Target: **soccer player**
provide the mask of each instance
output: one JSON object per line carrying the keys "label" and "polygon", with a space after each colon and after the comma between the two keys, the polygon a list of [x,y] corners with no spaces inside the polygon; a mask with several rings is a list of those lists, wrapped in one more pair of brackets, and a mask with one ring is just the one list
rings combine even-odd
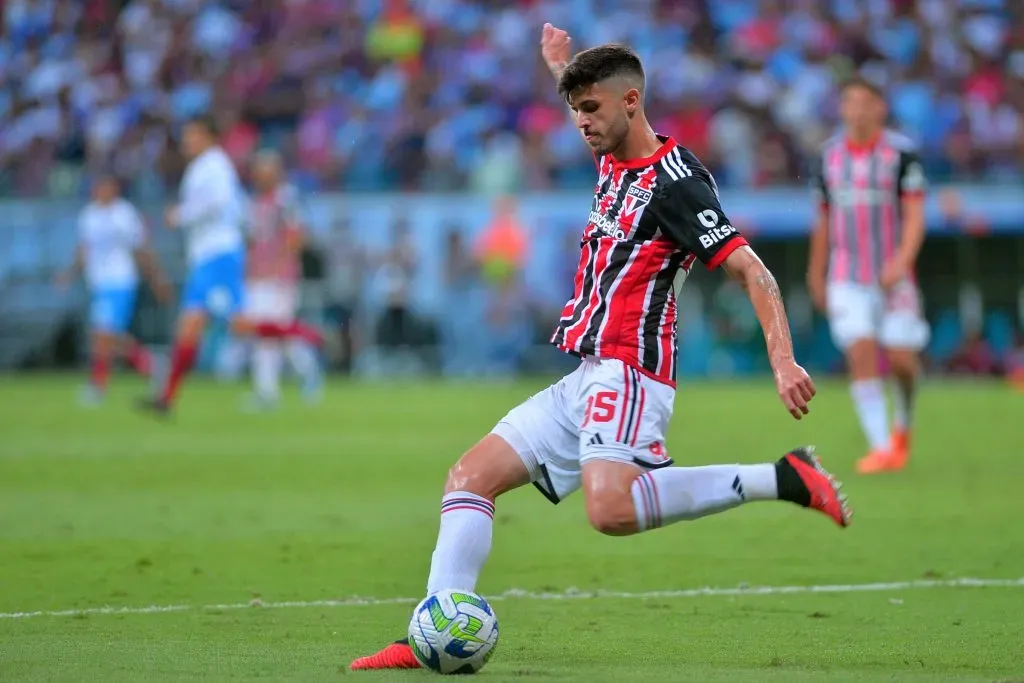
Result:
{"label": "soccer player", "polygon": [[[510,411],[487,436],[469,450],[449,472],[442,501],[440,529],[427,584],[428,594],[444,588],[474,590],[491,545],[495,498],[531,482],[554,504],[582,487],[590,525],[606,535],[625,536],[716,513],[753,501],[780,500],[819,510],[844,527],[850,514],[837,484],[807,448],[796,448],[771,464],[674,467],[664,445],[675,393],[677,303],[673,281],[684,278],[697,259],[711,268],[722,267],[745,286],[764,331],[780,398],[795,419],[805,414],[816,389],[808,375],[794,360],[786,313],[775,279],[723,214],[711,175],[687,149],[651,130],[643,110],[644,72],[637,54],[624,46],[606,45],[579,52],[570,62],[568,34],[548,24],[543,28],[542,53],[595,156],[599,177],[582,242],[573,298],[566,304],[552,340],[559,348],[581,358],[578,369]],[[418,664],[407,642],[400,641],[352,663],[352,669],[416,668]]]}
{"label": "soccer player", "polygon": [[[253,178],[256,194],[250,208],[249,225],[249,269],[246,287],[246,317],[256,323],[274,323],[287,327],[295,322],[299,302],[300,256],[304,238],[296,189],[284,181],[281,158],[276,152],[266,151],[258,155],[253,165]],[[271,408],[278,402],[281,367],[285,353],[302,382],[303,395],[308,400],[314,400],[318,395],[321,382],[321,372],[313,348],[303,339],[293,338],[283,342],[277,339],[260,339],[256,341],[252,362],[256,408]]]}
{"label": "soccer player", "polygon": [[[908,461],[912,410],[920,371],[919,353],[929,341],[930,329],[922,314],[921,296],[914,277],[915,262],[925,237],[923,193],[926,185],[922,168],[907,138],[885,129],[886,105],[882,92],[868,80],[854,78],[841,87],[841,116],[845,130],[824,144],[812,182],[820,205],[819,219],[811,237],[808,284],[814,304],[827,314],[834,343],[844,352],[851,379],[851,395],[869,447],[869,454],[857,462],[857,471],[864,474],[902,469]],[[890,434],[884,385],[879,373],[879,346],[885,351],[895,382],[894,431]]]}
{"label": "soccer player", "polygon": [[200,116],[186,123],[182,132],[182,151],[190,161],[182,178],[180,203],[166,210],[165,221],[169,228],[182,228],[186,233],[188,268],[167,381],[157,396],[141,401],[139,406],[163,415],[170,411],[183,379],[193,367],[200,342],[208,320],[212,316],[229,319],[234,332],[239,335],[254,335],[265,338],[284,338],[300,336],[318,340],[316,333],[297,323],[285,326],[271,323],[254,324],[241,315],[245,273],[245,245],[242,226],[244,218],[243,194],[234,166],[225,151],[220,147],[214,121]]}
{"label": "soccer player", "polygon": [[133,205],[121,196],[119,182],[113,175],[103,175],[96,180],[92,199],[81,212],[78,221],[78,244],[73,265],[69,271],[58,275],[57,284],[65,289],[79,272],[84,274],[91,297],[89,320],[91,351],[91,368],[89,380],[82,393],[82,401],[90,406],[100,403],[105,396],[111,363],[119,355],[135,370],[146,377],[152,373],[154,360],[152,354],[128,333],[135,306],[140,269],[159,301],[169,298],[169,287],[154,256],[146,247],[145,232],[141,218]]}

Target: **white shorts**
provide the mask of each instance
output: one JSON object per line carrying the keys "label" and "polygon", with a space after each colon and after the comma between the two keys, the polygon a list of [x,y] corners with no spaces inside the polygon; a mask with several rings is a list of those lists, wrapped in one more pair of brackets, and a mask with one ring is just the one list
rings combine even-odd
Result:
{"label": "white shorts", "polygon": [[260,322],[287,324],[293,322],[297,313],[299,297],[297,287],[286,283],[271,281],[250,281],[246,286],[244,311],[247,318]]}
{"label": "white shorts", "polygon": [[581,463],[596,458],[632,463],[648,470],[671,465],[665,446],[665,436],[673,409],[675,389],[648,377],[617,359],[583,359],[576,370],[511,410],[491,431],[510,444],[524,462],[536,487],[553,503],[557,503],[580,487]]}
{"label": "white shorts", "polygon": [[845,351],[855,342],[864,339],[875,339],[883,348],[904,348],[920,351],[927,345],[930,337],[930,328],[922,313],[922,299],[918,288],[908,280],[904,280],[886,294],[879,286],[845,282],[830,282],[827,291],[827,307],[831,336],[838,349]]}

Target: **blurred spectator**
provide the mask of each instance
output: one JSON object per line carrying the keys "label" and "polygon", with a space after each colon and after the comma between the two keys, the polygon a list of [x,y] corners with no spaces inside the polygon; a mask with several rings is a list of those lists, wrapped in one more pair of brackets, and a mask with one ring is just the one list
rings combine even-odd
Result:
{"label": "blurred spectator", "polygon": [[547,20],[568,28],[578,49],[614,39],[632,44],[647,62],[649,111],[660,130],[676,136],[705,159],[723,186],[794,183],[808,156],[836,125],[836,83],[856,68],[886,86],[895,124],[918,141],[929,178],[1015,181],[1022,179],[1024,84],[1024,33],[1018,0],[788,0],[575,0],[566,4],[531,0],[265,0],[127,0],[6,0],[0,44],[0,158],[4,163],[3,192],[23,195],[59,193],[86,187],[83,172],[115,164],[138,171],[134,192],[172,192],[181,164],[171,140],[183,118],[212,109],[225,122],[229,152],[237,159],[264,145],[280,149],[306,189],[472,189],[495,192],[591,185],[593,165],[536,54],[538,29]]}
{"label": "blurred spectator", "polygon": [[391,243],[380,259],[379,276],[382,282],[385,299],[383,310],[377,324],[377,343],[386,354],[411,348],[416,342],[416,323],[409,298],[411,283],[415,275],[416,265],[416,256],[408,226],[404,218],[397,218],[391,227]]}
{"label": "blurred spectator", "polygon": [[954,374],[983,375],[998,375],[1002,370],[999,359],[980,331],[969,331],[960,349],[947,361],[945,370]]}
{"label": "blurred spectator", "polygon": [[326,315],[337,336],[338,345],[337,364],[344,374],[350,374],[357,351],[358,307],[361,296],[365,270],[365,254],[352,235],[349,221],[343,218],[335,222],[328,237],[325,253],[328,264],[326,289],[327,293]]}

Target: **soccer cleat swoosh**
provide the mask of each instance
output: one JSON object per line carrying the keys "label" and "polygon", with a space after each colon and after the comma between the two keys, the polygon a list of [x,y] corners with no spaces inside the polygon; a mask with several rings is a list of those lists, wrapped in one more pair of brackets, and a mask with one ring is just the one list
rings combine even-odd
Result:
{"label": "soccer cleat swoosh", "polygon": [[842,492],[842,485],[832,474],[825,470],[815,452],[813,447],[808,446],[795,449],[784,456],[784,460],[791,466],[805,486],[809,495],[808,507],[818,510],[827,515],[841,527],[848,527],[853,514],[846,497]]}

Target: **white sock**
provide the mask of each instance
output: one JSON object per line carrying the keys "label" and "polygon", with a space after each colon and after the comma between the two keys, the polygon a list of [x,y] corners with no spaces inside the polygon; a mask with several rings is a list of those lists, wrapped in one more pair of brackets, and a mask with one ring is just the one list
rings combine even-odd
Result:
{"label": "white sock", "polygon": [[895,387],[894,396],[894,409],[893,418],[894,428],[903,431],[908,430],[911,424],[917,384],[916,380],[906,383],[897,378],[894,383]]}
{"label": "white sock", "polygon": [[304,341],[296,339],[292,339],[287,342],[286,350],[289,361],[294,369],[301,379],[308,381],[315,374],[317,360],[313,349],[310,344]]}
{"label": "white sock", "polygon": [[261,398],[267,400],[276,400],[279,396],[279,382],[282,360],[282,349],[278,342],[260,340],[256,345],[253,354],[253,377],[256,394]]}
{"label": "white sock", "polygon": [[491,548],[494,505],[489,500],[468,492],[457,491],[445,495],[442,500],[440,528],[435,549],[433,553],[427,587],[427,595],[432,594],[442,589],[454,589],[473,591]]}
{"label": "white sock", "polygon": [[249,350],[249,346],[247,342],[236,338],[231,338],[223,349],[218,359],[218,372],[220,377],[224,379],[237,379],[241,377],[246,363]]}
{"label": "white sock", "polygon": [[685,520],[691,520],[725,511],[748,501],[761,500],[776,500],[778,496],[776,469],[774,464],[754,465],[725,465],[694,467],[670,467],[649,471],[637,478],[631,485],[638,529],[644,531]]}
{"label": "white sock", "polygon": [[865,436],[872,451],[884,449],[888,447],[890,436],[888,423],[885,390],[882,380],[878,378],[866,380],[858,380],[851,383],[850,392]]}

